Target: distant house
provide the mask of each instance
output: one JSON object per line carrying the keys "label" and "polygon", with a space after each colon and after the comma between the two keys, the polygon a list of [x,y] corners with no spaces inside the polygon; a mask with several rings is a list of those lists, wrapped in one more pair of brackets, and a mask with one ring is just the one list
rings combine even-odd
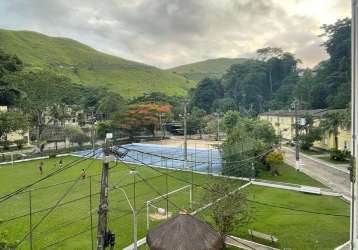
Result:
{"label": "distant house", "polygon": [[60,112],[64,112],[62,119],[64,120],[60,121],[53,118],[51,108],[47,107],[45,114],[45,124],[56,126],[60,125],[65,126],[79,126],[80,124],[79,117],[83,116],[84,111],[79,108],[80,107],[72,106],[64,106],[62,111]]}
{"label": "distant house", "polygon": [[[24,131],[20,130],[18,131],[12,132],[6,135],[8,141],[11,142],[15,142],[21,140],[25,141],[27,143],[25,144],[30,144],[30,142],[29,131]],[[0,106],[0,112],[8,112],[9,110],[7,106]]]}
{"label": "distant house", "polygon": [[[282,139],[288,141],[292,141],[295,135],[295,127],[296,119],[295,112],[291,110],[278,110],[274,111],[271,111],[259,114],[259,119],[270,122],[275,130],[276,134],[281,136]],[[319,126],[320,122],[322,121],[325,114],[330,111],[326,109],[316,109],[314,110],[300,110],[298,113],[298,117],[312,116],[314,122],[314,126]],[[343,150],[345,149],[350,150],[351,146],[351,131],[344,128],[339,128],[338,135],[338,149]],[[322,141],[316,141],[313,146],[315,147],[327,150],[334,148],[334,137],[326,132],[322,137]],[[343,112],[346,110],[334,110],[339,112]]]}

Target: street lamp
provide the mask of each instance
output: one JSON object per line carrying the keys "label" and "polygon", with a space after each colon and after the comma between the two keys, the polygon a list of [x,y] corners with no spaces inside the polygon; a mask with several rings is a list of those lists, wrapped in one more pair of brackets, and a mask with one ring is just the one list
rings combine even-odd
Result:
{"label": "street lamp", "polygon": [[[122,188],[118,188],[124,195],[129,205],[132,212],[133,224],[133,244],[134,250],[137,250],[137,223],[136,212],[136,208],[135,203],[132,205],[127,195],[125,190]],[[136,174],[138,174],[138,171],[134,170],[131,170],[129,173],[135,177]],[[134,185],[135,187],[135,183],[134,181]]]}

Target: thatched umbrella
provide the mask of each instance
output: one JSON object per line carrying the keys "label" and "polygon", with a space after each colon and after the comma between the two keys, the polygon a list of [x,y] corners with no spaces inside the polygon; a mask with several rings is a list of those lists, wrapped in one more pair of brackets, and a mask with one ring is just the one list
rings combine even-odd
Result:
{"label": "thatched umbrella", "polygon": [[188,214],[179,214],[156,227],[156,228],[149,230],[146,239],[148,245],[151,250],[218,250],[223,249],[224,243],[222,238],[219,233],[214,230],[210,225]]}

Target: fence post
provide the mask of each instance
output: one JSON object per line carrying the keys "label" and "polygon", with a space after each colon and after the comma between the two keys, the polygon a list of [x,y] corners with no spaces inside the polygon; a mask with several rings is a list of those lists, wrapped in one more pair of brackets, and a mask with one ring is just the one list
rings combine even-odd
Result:
{"label": "fence post", "polygon": [[91,235],[91,248],[92,250],[94,249],[94,245],[93,230],[93,219],[92,208],[93,210],[92,205],[92,176],[89,176],[89,187],[90,197],[89,201],[90,211],[90,225],[91,229],[90,227]]}
{"label": "fence post", "polygon": [[32,197],[31,190],[29,190],[29,229],[30,231],[29,236],[30,250],[34,249],[33,248],[33,244],[32,229]]}

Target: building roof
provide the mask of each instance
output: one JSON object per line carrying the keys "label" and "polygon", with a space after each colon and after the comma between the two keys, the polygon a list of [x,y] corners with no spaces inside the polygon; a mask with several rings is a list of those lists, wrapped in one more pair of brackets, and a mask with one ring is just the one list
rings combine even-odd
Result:
{"label": "building roof", "polygon": [[[330,112],[342,112],[347,110],[345,109],[338,109],[334,110],[322,109],[315,109],[313,110],[299,110],[298,113],[299,116],[304,116],[309,115],[313,117],[321,117]],[[273,110],[275,111],[271,111],[259,114],[259,115],[276,116],[288,117],[295,116],[295,111],[293,110]]]}
{"label": "building roof", "polygon": [[188,214],[179,214],[156,227],[156,228],[149,230],[146,239],[148,245],[151,250],[164,250],[168,249],[187,250],[216,250],[223,249],[224,243],[221,235],[208,224]]}

